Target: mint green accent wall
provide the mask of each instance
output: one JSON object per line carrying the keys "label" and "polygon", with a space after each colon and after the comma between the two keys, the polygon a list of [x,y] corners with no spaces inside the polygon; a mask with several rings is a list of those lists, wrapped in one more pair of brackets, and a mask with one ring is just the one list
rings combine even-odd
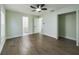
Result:
{"label": "mint green accent wall", "polygon": [[73,13],[70,13],[59,15],[59,21],[58,19],[59,23],[58,25],[59,27],[59,36],[71,39],[76,40],[76,12],[71,12]]}

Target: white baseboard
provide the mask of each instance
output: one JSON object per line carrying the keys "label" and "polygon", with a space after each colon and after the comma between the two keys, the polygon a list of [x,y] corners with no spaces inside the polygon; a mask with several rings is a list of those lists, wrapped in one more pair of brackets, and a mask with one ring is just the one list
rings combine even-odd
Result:
{"label": "white baseboard", "polygon": [[[17,37],[26,36],[28,34],[24,35],[22,34],[20,35],[19,35],[7,36],[6,39],[16,38]],[[28,35],[32,34],[36,34],[34,33],[29,33]]]}
{"label": "white baseboard", "polygon": [[15,35],[13,36],[7,36],[6,39],[9,39],[22,36],[24,35]]}
{"label": "white baseboard", "polygon": [[76,42],[76,38],[67,36],[61,36],[63,35],[59,36],[60,37],[62,37],[67,38],[71,40],[75,40]]}
{"label": "white baseboard", "polygon": [[79,39],[76,43],[76,47],[77,45],[79,48]]}
{"label": "white baseboard", "polygon": [[0,54],[1,54],[3,47],[5,43],[6,39],[4,39],[0,44]]}
{"label": "white baseboard", "polygon": [[44,35],[57,39],[58,38],[47,34],[41,33]]}

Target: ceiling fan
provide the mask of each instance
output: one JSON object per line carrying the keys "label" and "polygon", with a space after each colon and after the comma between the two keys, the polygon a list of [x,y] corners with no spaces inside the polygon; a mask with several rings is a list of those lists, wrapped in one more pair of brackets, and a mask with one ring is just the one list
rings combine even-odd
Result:
{"label": "ceiling fan", "polygon": [[33,6],[31,6],[33,5],[29,6],[35,10],[32,10],[33,12],[38,11],[36,12],[41,12],[43,9],[43,11],[48,9],[43,7],[46,5],[45,4],[37,4]]}

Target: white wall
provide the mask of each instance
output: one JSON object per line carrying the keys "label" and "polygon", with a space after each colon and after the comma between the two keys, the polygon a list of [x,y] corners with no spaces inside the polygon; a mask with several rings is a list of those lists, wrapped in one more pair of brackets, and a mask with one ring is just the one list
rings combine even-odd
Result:
{"label": "white wall", "polygon": [[57,38],[57,19],[56,21],[57,17],[55,14],[47,14],[49,15],[45,15],[43,18],[43,23],[42,30],[43,28],[42,32],[43,34],[53,37]]}
{"label": "white wall", "polygon": [[5,42],[5,10],[4,5],[1,5],[0,8],[0,54],[1,52]]}

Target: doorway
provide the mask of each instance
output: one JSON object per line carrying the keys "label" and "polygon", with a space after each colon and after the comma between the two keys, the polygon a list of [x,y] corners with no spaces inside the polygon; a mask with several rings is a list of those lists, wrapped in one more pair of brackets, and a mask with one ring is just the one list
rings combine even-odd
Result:
{"label": "doorway", "polygon": [[26,35],[30,34],[29,33],[29,18],[27,16],[23,16],[22,20],[23,18],[23,36]]}
{"label": "doorway", "polygon": [[41,33],[42,31],[42,23],[43,17],[41,17],[37,16],[39,17],[34,17],[33,22],[33,33]]}
{"label": "doorway", "polygon": [[76,41],[76,12],[69,12],[71,13],[67,13],[58,15],[58,38],[62,37],[68,39],[70,39]]}

